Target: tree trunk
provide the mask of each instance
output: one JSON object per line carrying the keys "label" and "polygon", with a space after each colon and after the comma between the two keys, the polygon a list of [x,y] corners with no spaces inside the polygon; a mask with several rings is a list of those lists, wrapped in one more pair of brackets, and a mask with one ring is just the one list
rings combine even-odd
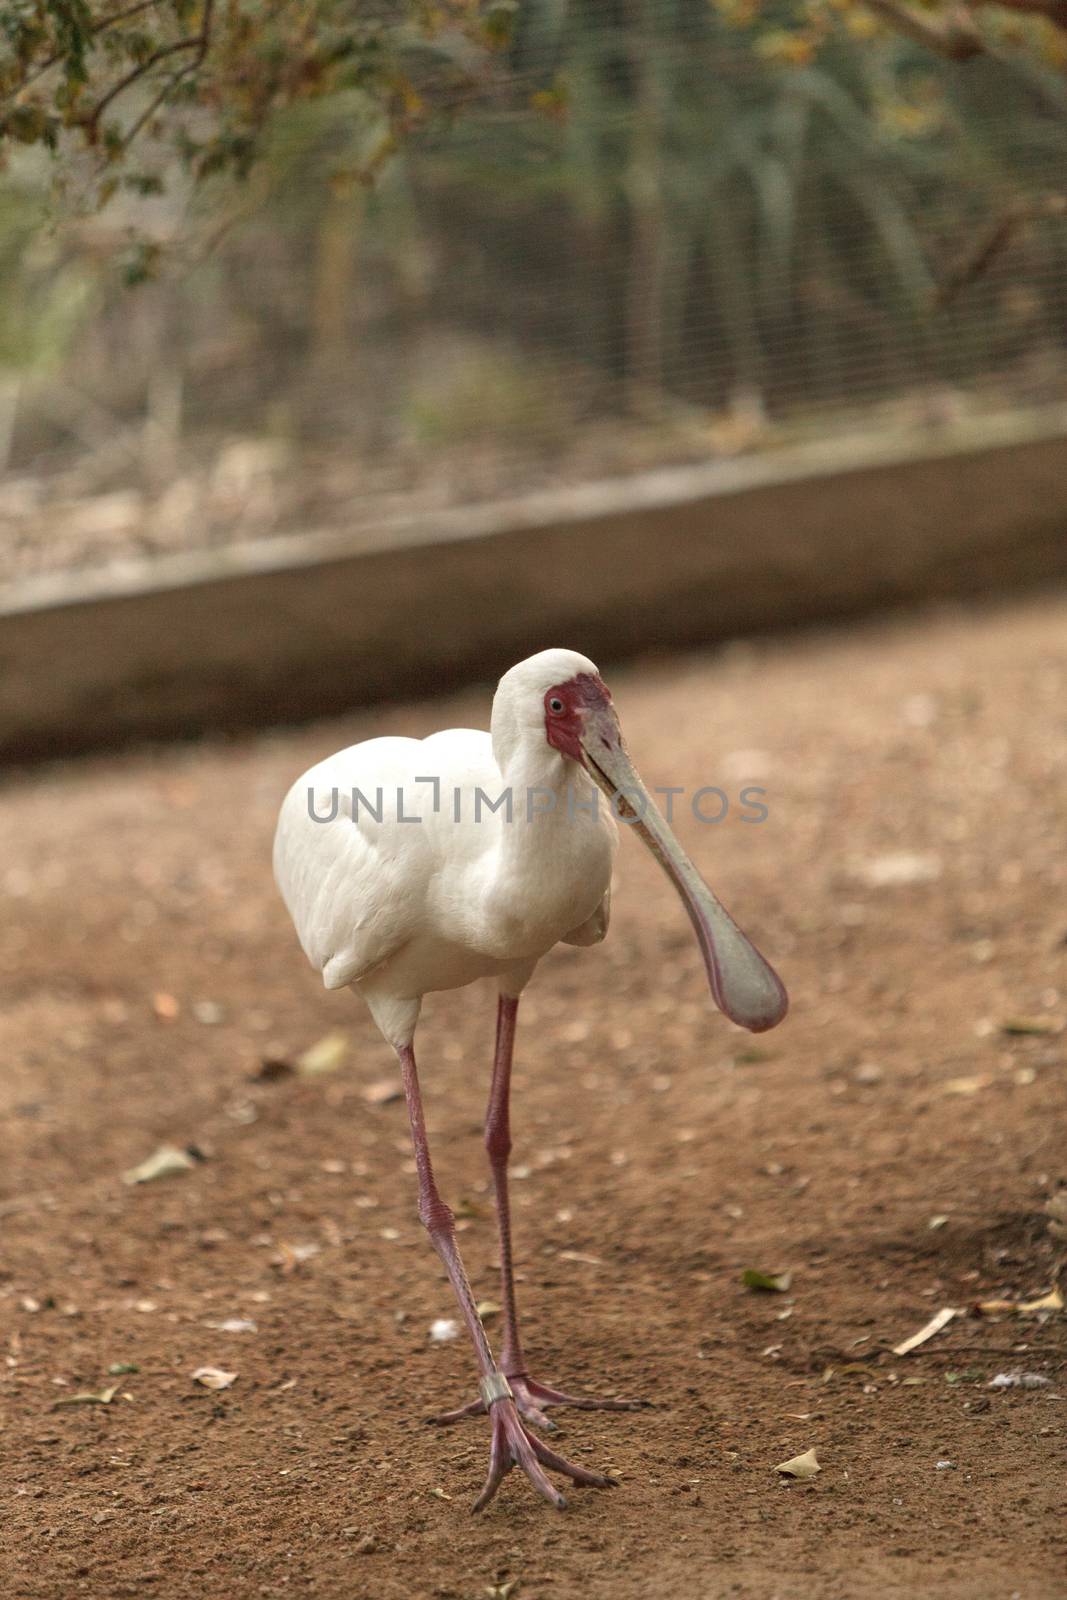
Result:
{"label": "tree trunk", "polygon": [[663,356],[662,294],[665,263],[664,216],[660,170],[661,121],[652,24],[647,0],[630,0],[627,8],[634,90],[634,120],[629,163],[625,181],[630,220],[630,230],[625,309],[626,346],[625,388],[628,407],[639,415],[658,415],[662,398]]}

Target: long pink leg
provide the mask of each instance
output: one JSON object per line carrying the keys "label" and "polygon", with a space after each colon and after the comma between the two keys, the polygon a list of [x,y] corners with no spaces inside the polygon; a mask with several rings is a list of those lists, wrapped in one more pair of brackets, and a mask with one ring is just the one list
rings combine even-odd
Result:
{"label": "long pink leg", "polygon": [[561,1510],[567,1503],[547,1477],[541,1464],[570,1476],[577,1483],[606,1488],[617,1480],[589,1471],[558,1456],[525,1429],[518,1414],[507,1378],[495,1363],[456,1242],[453,1213],[440,1196],[432,1168],[413,1048],[409,1045],[398,1049],[414,1147],[419,1189],[419,1215],[444,1266],[475,1349],[480,1375],[481,1407],[490,1413],[492,1428],[490,1467],[486,1483],[474,1509],[482,1509],[493,1496],[511,1466],[518,1464],[541,1495]]}
{"label": "long pink leg", "polygon": [[[518,1004],[518,996],[499,995],[493,1074],[485,1124],[485,1142],[493,1180],[498,1226],[503,1328],[502,1369],[510,1381],[521,1414],[550,1432],[554,1427],[542,1407],[564,1405],[583,1409],[624,1410],[639,1409],[644,1402],[573,1396],[530,1378],[520,1337],[514,1280],[508,1174],[508,1162],[512,1146],[510,1128],[510,1083]],[[485,1410],[481,1400],[434,1419],[444,1425]]]}
{"label": "long pink leg", "polygon": [[508,1171],[508,1163],[512,1146],[510,1127],[510,1082],[519,997],[499,996],[493,1072],[485,1125],[485,1142],[493,1181],[497,1216],[503,1317],[502,1368],[508,1376],[525,1376],[527,1369],[519,1332],[513,1269]]}

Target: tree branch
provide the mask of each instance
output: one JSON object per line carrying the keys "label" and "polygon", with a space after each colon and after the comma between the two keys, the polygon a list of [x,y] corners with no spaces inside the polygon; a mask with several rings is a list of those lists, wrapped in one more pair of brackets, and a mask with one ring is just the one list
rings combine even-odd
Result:
{"label": "tree branch", "polygon": [[1067,31],[1067,0],[968,0],[973,6],[994,5],[1006,9],[1044,17],[1058,28]]}
{"label": "tree branch", "polygon": [[96,143],[100,120],[107,107],[128,88],[160,62],[173,54],[197,48],[200,42],[199,36],[193,36],[161,48],[143,62],[137,65],[106,92],[85,119],[83,125],[90,142]]}
{"label": "tree branch", "polygon": [[[985,51],[985,44],[966,10],[961,6],[955,6],[939,16],[918,11],[899,0],[866,0],[868,9],[885,20],[899,33],[949,59],[959,61],[969,60]],[[1061,0],[1047,0],[1051,4],[1058,4]]]}
{"label": "tree branch", "polygon": [[[160,4],[160,0],[137,0],[135,3],[100,20],[89,29],[89,34],[95,38],[112,27]],[[22,79],[17,92],[20,93],[63,59],[63,51],[57,50],[36,65],[33,71],[27,73]]]}
{"label": "tree branch", "polygon": [[934,309],[943,310],[955,300],[959,294],[986,274],[996,260],[1016,237],[1033,221],[1067,217],[1067,195],[1047,195],[1033,200],[1021,200],[1008,207],[989,229],[976,248],[971,251],[952,268],[937,288],[934,298]]}
{"label": "tree branch", "polygon": [[144,111],[138,116],[122,138],[122,149],[126,148],[183,79],[202,65],[210,45],[212,18],[214,0],[205,0],[200,33],[160,48],[111,87],[95,106],[84,122],[86,136],[90,143],[96,143],[101,118],[108,106],[129,87],[162,61],[181,52],[192,50],[196,52],[194,58],[170,77]]}
{"label": "tree branch", "polygon": [[210,46],[212,15],[214,0],[205,0],[201,31],[196,41],[197,51],[195,58],[173,74],[168,81],[123,136],[122,147],[125,152],[140,131],[151,119],[159,108],[186,76],[199,69],[205,59]]}

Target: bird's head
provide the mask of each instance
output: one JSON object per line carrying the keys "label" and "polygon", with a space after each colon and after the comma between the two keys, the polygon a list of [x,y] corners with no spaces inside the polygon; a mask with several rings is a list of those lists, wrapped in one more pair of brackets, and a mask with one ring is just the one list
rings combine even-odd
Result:
{"label": "bird's head", "polygon": [[532,734],[541,720],[547,744],[561,756],[579,764],[610,799],[615,815],[633,828],[670,878],[686,909],[703,956],[712,995],[720,1009],[735,1022],[757,1033],[777,1025],[787,1013],[788,996],[776,973],[711,892],[651,798],[628,753],[611,696],[594,663],[574,652],[551,649],[529,659],[507,673],[499,689],[522,707],[519,719]]}
{"label": "bird's head", "polygon": [[590,770],[586,749],[586,742],[605,749],[621,746],[621,735],[610,692],[596,670],[580,671],[564,681],[550,685],[543,695],[545,737],[551,747]]}

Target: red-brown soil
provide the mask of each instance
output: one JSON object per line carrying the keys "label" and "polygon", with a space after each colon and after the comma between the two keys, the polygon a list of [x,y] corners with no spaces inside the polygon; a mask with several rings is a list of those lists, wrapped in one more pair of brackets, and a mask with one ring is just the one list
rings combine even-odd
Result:
{"label": "red-brown soil", "polygon": [[[1067,1012],[1067,603],[1049,600],[988,612],[945,614],[608,671],[634,756],[651,783],[767,787],[767,823],[677,824],[708,878],[788,979],[794,1010],[781,1030],[753,1041],[712,1012],[681,907],[635,841],[624,840],[612,933],[600,950],[561,949],[544,962],[521,1010],[515,1113],[517,1243],[529,1354],[542,1379],[653,1400],[644,1414],[562,1414],[561,1449],[622,1479],[616,1491],[574,1491],[567,1514],[551,1512],[514,1473],[484,1515],[469,1514],[487,1463],[484,1419],[441,1433],[422,1419],[472,1394],[472,1363],[463,1342],[430,1343],[430,1321],[452,1313],[446,1282],[417,1222],[403,1104],[368,1105],[363,1091],[392,1070],[390,1056],[352,996],[325,993],[301,957],[269,877],[269,838],[281,792],[313,757],[372,732],[485,722],[487,692],[242,743],[153,752],[38,771],[0,792],[2,1144],[0,1591],[7,1600],[292,1597],[386,1600],[621,1600],[868,1596],[1048,1600],[1067,1595],[1065,1317],[961,1317],[910,1356],[890,1352],[939,1308],[1047,1292],[1061,1261],[1042,1207],[1067,1174],[1063,1017]],[[479,988],[429,999],[419,1037],[431,1134],[478,1294],[495,1297],[493,1232],[480,1134],[492,1032],[492,993]],[[263,1058],[291,1058],[334,1028],[350,1033],[350,1059],[326,1076],[256,1078]],[[183,1174],[131,1189],[120,1176],[164,1141],[198,1147],[205,1159]],[[775,1464],[815,1446],[822,1470],[810,1485],[784,1485]],[[1016,1368],[1050,1377],[1051,1387],[996,1392],[988,1380]],[[743,1288],[747,1267],[794,1274],[786,1295]],[[233,1388],[214,1395],[190,1380],[205,1363],[239,1373]],[[119,1383],[110,1405],[55,1406],[61,1398]],[[254,1320],[255,1332],[212,1327],[230,1317]],[[1047,1031],[1004,1032],[1013,1018]]]}

